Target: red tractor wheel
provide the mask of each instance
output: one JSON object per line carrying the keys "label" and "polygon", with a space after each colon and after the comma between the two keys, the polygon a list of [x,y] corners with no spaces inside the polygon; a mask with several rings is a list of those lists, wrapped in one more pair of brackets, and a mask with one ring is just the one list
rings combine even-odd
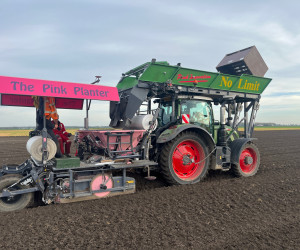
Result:
{"label": "red tractor wheel", "polygon": [[168,143],[164,146],[161,153],[159,162],[162,170],[163,175],[169,184],[190,184],[198,182],[205,177],[208,169],[209,163],[209,158],[205,158],[208,156],[208,151],[206,146],[196,133],[187,132],[183,133]]}
{"label": "red tractor wheel", "polygon": [[234,165],[233,166],[232,168],[235,175],[239,177],[247,177],[252,176],[256,174],[259,168],[260,162],[260,155],[257,147],[253,144],[245,144],[242,148],[240,152],[241,152],[239,158],[239,163]]}

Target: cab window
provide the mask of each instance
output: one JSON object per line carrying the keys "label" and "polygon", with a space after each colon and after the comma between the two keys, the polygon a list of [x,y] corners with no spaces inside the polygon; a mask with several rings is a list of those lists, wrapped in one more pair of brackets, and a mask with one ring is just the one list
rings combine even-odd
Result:
{"label": "cab window", "polygon": [[210,103],[209,103],[205,101],[193,100],[185,100],[181,102],[181,114],[189,114],[190,116],[190,123],[198,125],[206,129],[207,131],[211,132],[212,126],[212,114],[211,107]]}
{"label": "cab window", "polygon": [[160,106],[161,110],[160,108],[159,118],[158,121],[159,119],[159,124],[160,126],[164,126],[165,125],[171,121],[172,113],[172,103],[170,102],[166,103],[162,103]]}

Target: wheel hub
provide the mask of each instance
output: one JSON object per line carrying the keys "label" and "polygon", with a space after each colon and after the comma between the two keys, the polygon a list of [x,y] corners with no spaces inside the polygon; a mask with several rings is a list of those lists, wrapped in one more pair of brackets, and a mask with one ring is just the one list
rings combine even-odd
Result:
{"label": "wheel hub", "polygon": [[246,148],[241,152],[240,159],[240,165],[241,171],[248,174],[254,171],[257,165],[257,157],[256,153],[253,149],[249,147],[250,148]]}
{"label": "wheel hub", "polygon": [[193,157],[192,157],[188,154],[186,155],[184,155],[182,161],[183,161],[183,165],[190,165],[190,164],[195,162]]}
{"label": "wheel hub", "polygon": [[250,156],[246,156],[244,160],[244,163],[247,165],[249,165],[253,163],[253,158]]}

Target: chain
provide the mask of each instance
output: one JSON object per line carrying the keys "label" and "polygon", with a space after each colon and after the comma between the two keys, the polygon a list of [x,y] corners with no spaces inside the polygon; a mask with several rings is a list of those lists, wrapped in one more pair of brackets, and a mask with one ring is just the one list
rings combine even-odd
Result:
{"label": "chain", "polygon": [[[216,146],[205,158],[198,162],[197,162],[193,164],[197,164],[201,163],[207,159],[216,149]],[[184,154],[182,154],[182,153],[177,147],[176,150],[178,150],[181,155],[184,156]]]}
{"label": "chain", "polygon": [[202,163],[204,161],[216,150],[216,146],[205,158],[200,161],[195,163],[196,164]]}

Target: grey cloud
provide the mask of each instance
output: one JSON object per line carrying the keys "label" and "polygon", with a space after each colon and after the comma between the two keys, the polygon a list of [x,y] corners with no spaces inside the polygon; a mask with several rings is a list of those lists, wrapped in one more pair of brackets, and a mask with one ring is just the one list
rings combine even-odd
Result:
{"label": "grey cloud", "polygon": [[[93,81],[95,75],[102,75],[101,84],[114,86],[119,80],[122,73],[153,58],[169,61],[172,65],[181,62],[183,66],[216,72],[215,67],[225,54],[253,45],[257,46],[270,69],[266,76],[275,78],[266,91],[272,93],[286,91],[281,82],[280,76],[287,82],[292,82],[291,87],[297,89],[299,78],[300,50],[298,45],[300,38],[299,16],[297,12],[298,1],[252,1],[251,3],[243,1],[188,1],[170,0],[134,1],[76,0],[43,2],[35,0],[21,1],[11,1],[5,0],[1,2],[0,19],[0,75],[86,83]],[[61,110],[62,114],[67,118],[66,125],[75,125],[74,122],[82,123],[84,112],[71,113]],[[102,112],[90,111],[97,117],[93,122],[97,125],[99,119],[108,121],[108,108],[104,112],[105,106],[95,103],[95,108],[100,108]],[[10,118],[2,126],[14,125],[16,118]]]}

